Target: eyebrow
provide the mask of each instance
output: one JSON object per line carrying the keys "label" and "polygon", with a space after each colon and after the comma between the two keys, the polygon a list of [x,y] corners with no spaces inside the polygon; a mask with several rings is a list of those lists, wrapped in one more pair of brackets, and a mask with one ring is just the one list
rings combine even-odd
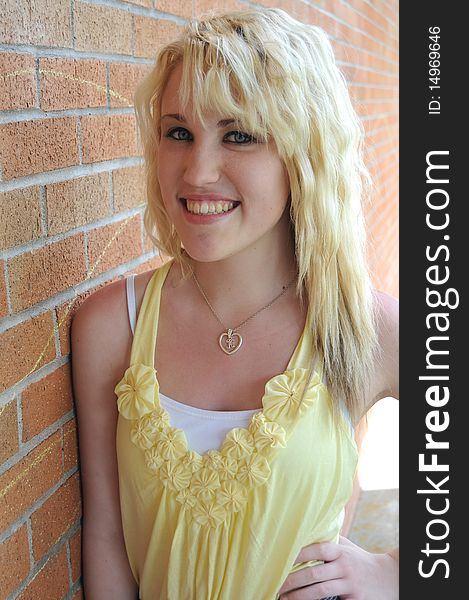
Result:
{"label": "eyebrow", "polygon": [[[169,113],[162,116],[161,119],[162,121],[164,118],[168,118],[170,117],[185,123],[187,121],[186,120],[183,115],[175,113]],[[221,120],[217,123],[217,127],[221,128],[237,122],[236,119],[223,119],[225,120]]]}

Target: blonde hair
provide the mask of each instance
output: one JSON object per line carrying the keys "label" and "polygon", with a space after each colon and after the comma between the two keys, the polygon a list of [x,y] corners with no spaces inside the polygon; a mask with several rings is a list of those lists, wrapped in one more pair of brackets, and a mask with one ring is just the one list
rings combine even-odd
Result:
{"label": "blonde hair", "polygon": [[249,133],[264,141],[272,137],[288,172],[291,192],[290,216],[295,239],[295,251],[298,268],[297,295],[302,299],[306,290],[314,342],[313,353],[323,357],[325,375],[336,411],[341,397],[354,421],[361,414],[377,349],[377,338],[372,290],[365,258],[365,228],[361,204],[364,186],[369,180],[362,158],[362,127],[352,105],[344,78],[336,65],[332,49],[324,31],[317,27],[299,22],[280,9],[263,8],[208,16],[188,23],[179,38],[159,49],[154,68],[137,90],[135,101],[137,118],[143,142],[146,167],[148,200],[144,220],[146,229],[157,248],[164,254],[173,257],[183,265],[186,261],[179,237],[165,210],[157,177],[157,168],[162,94],[175,65],[183,63],[179,98],[184,108],[192,97],[194,114],[204,123],[204,113],[209,110],[236,118]]}

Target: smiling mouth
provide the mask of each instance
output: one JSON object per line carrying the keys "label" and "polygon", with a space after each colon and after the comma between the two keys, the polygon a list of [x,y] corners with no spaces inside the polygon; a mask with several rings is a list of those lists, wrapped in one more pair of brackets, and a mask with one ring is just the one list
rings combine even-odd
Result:
{"label": "smiling mouth", "polygon": [[232,201],[215,201],[201,202],[189,201],[184,198],[179,198],[182,204],[189,213],[199,215],[212,215],[226,213],[230,212],[240,204],[240,202]]}

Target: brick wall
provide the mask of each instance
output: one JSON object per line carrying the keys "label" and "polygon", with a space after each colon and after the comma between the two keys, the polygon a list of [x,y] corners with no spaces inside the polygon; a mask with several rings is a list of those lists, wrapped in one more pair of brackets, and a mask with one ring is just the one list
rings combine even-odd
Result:
{"label": "brick wall", "polygon": [[[80,504],[75,423],[70,380],[69,322],[76,307],[93,290],[128,273],[149,270],[159,261],[144,233],[142,223],[144,195],[132,96],[136,84],[149,69],[157,46],[174,36],[187,18],[214,7],[235,9],[254,4],[246,1],[170,0],[0,0],[0,440],[0,599],[81,599],[80,576]],[[397,126],[398,61],[397,0],[287,0],[260,4],[282,7],[299,19],[323,26],[330,35],[341,66],[351,86],[351,92],[367,132],[367,160],[376,184],[373,202],[366,208],[370,234],[370,257],[377,286],[397,296]]]}

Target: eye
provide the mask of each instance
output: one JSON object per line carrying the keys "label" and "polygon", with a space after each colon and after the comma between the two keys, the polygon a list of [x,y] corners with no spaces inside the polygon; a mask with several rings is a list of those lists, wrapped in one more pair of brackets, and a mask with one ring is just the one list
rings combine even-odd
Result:
{"label": "eye", "polygon": [[[165,137],[181,141],[187,141],[187,138],[183,136],[184,137],[179,137],[179,135],[179,133],[188,134],[190,135],[188,131],[185,128],[181,127],[176,127],[171,129],[166,133]],[[174,134],[178,134],[176,137]]]}
{"label": "eye", "polygon": [[255,142],[256,140],[252,135],[248,134],[238,131],[232,131],[234,132],[230,132],[224,137],[235,136],[235,141],[229,143],[244,144],[249,144]]}

